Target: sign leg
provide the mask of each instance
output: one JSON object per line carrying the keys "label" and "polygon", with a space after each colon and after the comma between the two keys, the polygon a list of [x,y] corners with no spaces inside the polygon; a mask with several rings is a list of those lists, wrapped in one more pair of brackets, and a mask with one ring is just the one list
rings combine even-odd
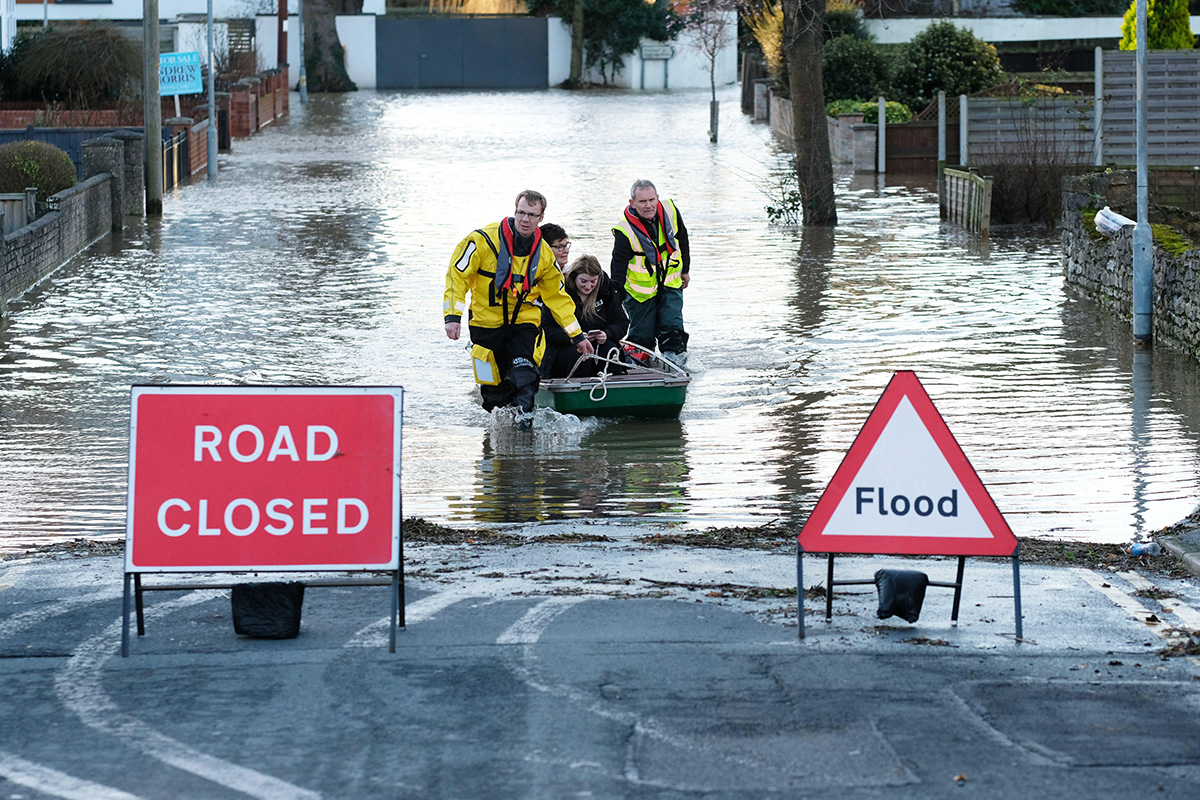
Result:
{"label": "sign leg", "polygon": [[965,556],[959,556],[952,609],[952,625],[957,626],[959,612],[963,581],[965,562]]}
{"label": "sign leg", "polygon": [[124,577],[122,635],[120,653],[122,657],[127,657],[129,652],[129,619],[131,607],[131,573],[125,572]]}
{"label": "sign leg", "polygon": [[834,565],[834,553],[828,553],[827,578],[826,616],[826,623],[831,622],[832,612]]}
{"label": "sign leg", "polygon": [[145,628],[143,594],[140,578],[140,573],[133,573],[134,591],[135,600],[138,636],[145,636]]}
{"label": "sign leg", "polygon": [[1012,555],[1014,591],[1015,613],[1016,638],[1018,642],[1023,641],[1023,631],[1021,601],[1019,570],[1019,547],[1017,552]]}
{"label": "sign leg", "polygon": [[402,583],[400,579],[400,570],[398,569],[393,573],[392,590],[392,606],[389,647],[389,653],[396,653],[396,641],[397,623],[401,608],[400,595]]}
{"label": "sign leg", "polygon": [[803,549],[797,542],[797,607],[799,639],[805,638],[805,613],[803,604],[804,592],[803,569]]}

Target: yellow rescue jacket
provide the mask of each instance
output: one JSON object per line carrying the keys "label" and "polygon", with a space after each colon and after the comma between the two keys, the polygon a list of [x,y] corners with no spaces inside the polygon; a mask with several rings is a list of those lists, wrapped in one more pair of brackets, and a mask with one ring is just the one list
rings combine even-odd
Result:
{"label": "yellow rescue jacket", "polygon": [[[511,276],[511,288],[503,289],[496,283],[496,272],[503,245],[500,232],[501,222],[496,222],[473,231],[456,246],[447,271],[443,310],[445,322],[458,322],[467,308],[466,295],[471,294],[468,324],[488,328],[498,328],[508,324],[526,324],[541,326],[543,305],[549,309],[555,320],[574,342],[583,337],[583,332],[575,316],[574,302],[566,292],[563,278],[550,247],[539,239],[531,256],[511,256],[508,275],[501,277],[501,284]],[[529,268],[531,259],[535,261],[532,273]]]}
{"label": "yellow rescue jacket", "polygon": [[[651,242],[647,237],[644,226],[635,228],[628,215],[638,216],[627,208],[627,212],[612,230],[616,234],[623,235],[628,241],[633,254],[626,273],[625,292],[637,302],[643,302],[656,296],[659,284],[671,288],[682,288],[682,256],[675,237],[679,227],[678,211],[672,200],[666,199],[659,204],[660,215],[655,241]],[[651,257],[647,257],[648,246],[652,244]]]}

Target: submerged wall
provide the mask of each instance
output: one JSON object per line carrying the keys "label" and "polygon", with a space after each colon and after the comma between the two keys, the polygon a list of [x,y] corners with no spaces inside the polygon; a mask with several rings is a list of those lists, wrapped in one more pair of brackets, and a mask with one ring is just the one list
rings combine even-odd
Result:
{"label": "submerged wall", "polygon": [[[1113,171],[1064,179],[1062,199],[1062,232],[1064,277],[1068,286],[1096,301],[1124,319],[1132,320],[1132,225],[1110,236],[1101,234],[1087,221],[1089,213],[1105,207],[1132,219],[1136,217],[1136,179],[1133,171]],[[1154,339],[1180,348],[1200,361],[1200,249],[1193,248],[1176,256],[1163,247],[1156,233],[1153,249],[1153,280],[1152,309]],[[1150,223],[1170,225],[1194,243],[1200,231],[1200,214],[1167,206],[1151,206]]]}

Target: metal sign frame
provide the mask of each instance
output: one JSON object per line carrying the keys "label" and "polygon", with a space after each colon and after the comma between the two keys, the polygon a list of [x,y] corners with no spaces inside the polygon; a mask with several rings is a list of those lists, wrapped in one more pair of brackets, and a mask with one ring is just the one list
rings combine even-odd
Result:
{"label": "metal sign frame", "polygon": [[[1019,542],[914,372],[907,370],[895,372],[797,537],[797,602],[799,637],[805,638],[804,613],[803,554],[807,551],[829,554],[826,620],[831,621],[833,586],[873,583],[873,581],[833,581],[834,554],[921,555],[957,556],[959,561],[956,583],[932,582],[928,585],[955,588],[952,622],[956,623],[961,594],[964,565],[966,556],[999,556],[1012,557],[1017,639],[1023,639],[1019,573]],[[981,522],[989,535],[957,529],[954,534],[923,535],[876,532],[866,521],[861,529],[826,532],[890,424],[899,418],[902,424],[923,426],[929,438],[924,445],[944,461],[936,466],[948,467],[956,488],[963,488],[964,499],[979,516],[974,528]],[[938,492],[932,491],[911,501],[905,496],[893,497],[892,516],[905,516],[911,507],[917,517],[932,519],[935,506],[942,517],[942,504],[949,496],[933,501]],[[857,510],[878,500],[879,512],[884,517],[884,488],[880,487],[857,487],[854,496]],[[912,473],[912,464],[908,461],[890,474]],[[944,530],[958,524],[937,520]],[[921,512],[920,500],[925,500],[925,512]],[[903,499],[903,506],[896,506],[896,499]],[[957,514],[957,494],[954,507]]]}
{"label": "metal sign frame", "polygon": [[[130,640],[130,614],[135,611],[139,637],[145,633],[143,592],[152,591],[232,588],[233,583],[173,584],[143,585],[143,574],[183,573],[332,572],[385,573],[389,578],[358,580],[339,579],[306,581],[305,586],[391,586],[391,617],[389,652],[395,653],[396,629],[405,627],[404,604],[403,517],[401,483],[401,441],[403,414],[403,388],[397,387],[177,385],[131,386],[129,462],[121,656],[128,656]],[[357,449],[347,454],[331,441],[327,442],[329,454],[310,460],[333,461],[339,470],[364,462],[379,467],[386,455],[390,477],[371,481],[375,498],[386,494],[390,502],[390,556],[383,560],[356,560],[273,563],[258,561],[239,563],[186,563],[187,554],[164,559],[161,554],[141,555],[135,539],[135,523],[146,515],[138,506],[138,441],[139,401],[145,397],[173,396],[199,405],[206,396],[239,396],[239,402],[290,402],[281,398],[295,397],[298,401],[335,402],[358,397],[386,397],[392,400],[390,408],[385,404],[375,409],[377,418],[386,411],[391,435],[381,451],[365,455]],[[182,414],[165,425],[174,437],[190,424],[197,429],[194,461],[201,461],[201,434],[194,423],[197,418]],[[157,519],[160,530],[171,537],[182,536],[188,525],[164,528],[167,510],[176,511],[183,506],[174,500],[160,504]],[[145,471],[168,472],[174,481],[176,475],[157,451],[157,458]],[[234,530],[229,522],[232,541],[246,541],[254,531]],[[291,452],[277,433],[276,445],[284,452]],[[233,454],[234,442],[231,438],[227,445],[235,461],[246,461]],[[382,543],[377,532],[370,546],[378,548]],[[165,424],[157,417],[152,430],[161,430]],[[198,536],[207,523],[196,521]],[[338,540],[336,533],[330,541],[350,543],[351,539]],[[339,533],[357,533],[353,530],[339,529]],[[357,430],[360,439],[369,431]],[[310,440],[308,456],[312,456],[313,444]],[[264,557],[254,551],[256,559]]]}

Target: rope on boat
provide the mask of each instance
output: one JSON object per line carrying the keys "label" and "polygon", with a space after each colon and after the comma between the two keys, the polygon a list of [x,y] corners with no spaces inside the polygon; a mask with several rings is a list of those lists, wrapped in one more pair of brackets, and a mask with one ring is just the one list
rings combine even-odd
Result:
{"label": "rope on boat", "polygon": [[[609,375],[606,369],[598,374],[599,382],[589,390],[589,399],[594,402],[601,402],[607,397],[607,391],[606,380]],[[602,391],[599,397],[596,396],[597,389]]]}

